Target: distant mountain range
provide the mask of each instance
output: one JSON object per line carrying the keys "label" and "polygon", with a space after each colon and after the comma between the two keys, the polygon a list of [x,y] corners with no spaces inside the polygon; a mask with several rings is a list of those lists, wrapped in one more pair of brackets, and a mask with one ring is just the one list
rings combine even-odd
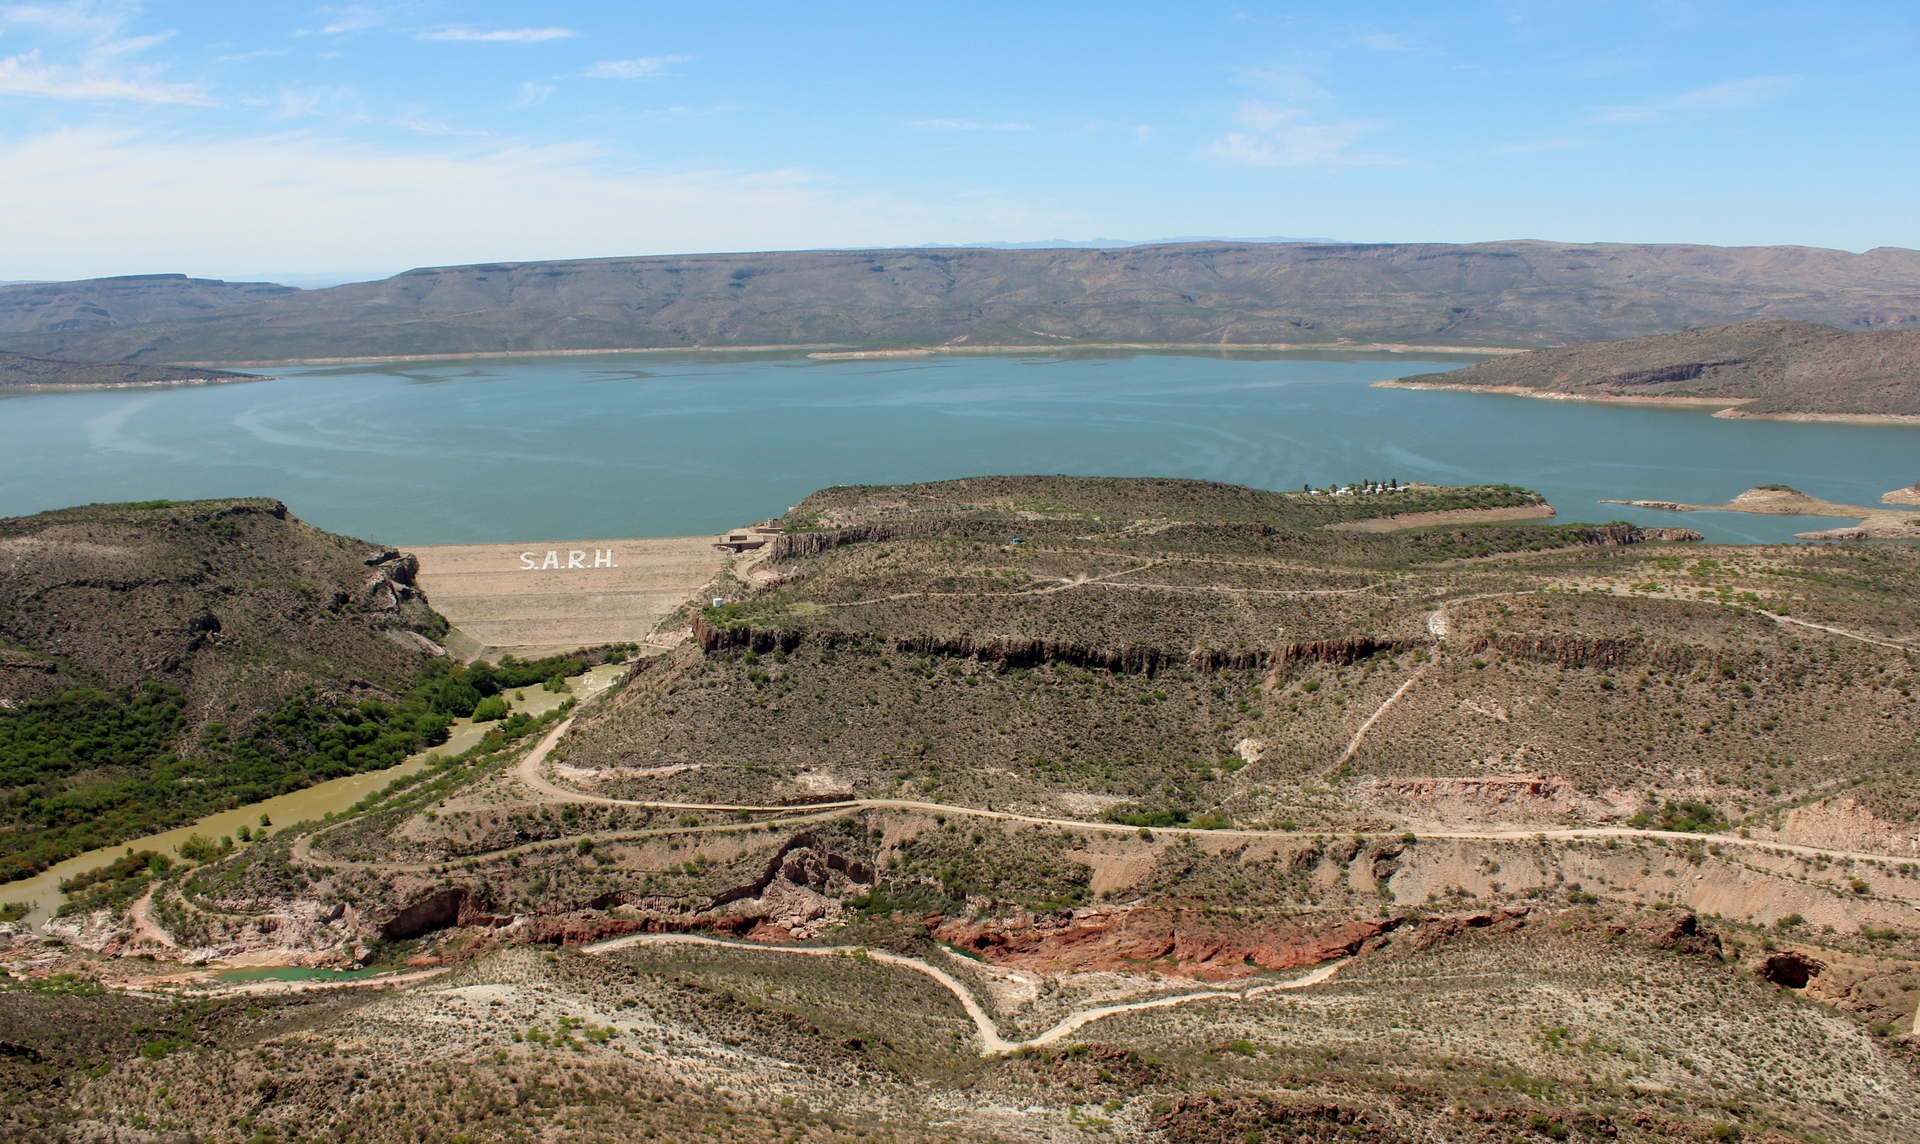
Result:
{"label": "distant mountain range", "polygon": [[0,336],[30,332],[57,333],[199,318],[237,307],[298,293],[294,287],[266,282],[230,283],[216,280],[192,279],[183,274],[153,274],[64,282],[37,282],[0,285]]}
{"label": "distant mountain range", "polygon": [[1796,322],[1753,322],[1620,341],[1550,349],[1483,362],[1466,370],[1406,378],[1391,384],[1513,390],[1581,397],[1726,400],[1738,403],[1726,416],[1795,418],[1840,415],[1920,418],[1920,329],[1849,333],[1826,326]]}
{"label": "distant mountain range", "polygon": [[1244,243],[1308,243],[1331,244],[1339,240],[1321,237],[1316,238],[1283,236],[1246,237],[1206,236],[1178,236],[1169,238],[1140,240],[1097,238],[1085,240],[1053,239],[1015,242],[1003,241],[952,244],[926,243],[912,249],[992,249],[1015,250],[1053,249],[1114,249],[1158,245],[1185,244],[1209,242]]}
{"label": "distant mountain range", "polygon": [[776,346],[896,347],[1149,344],[1330,345],[1350,341],[1462,347],[1537,346],[1620,339],[1751,320],[1811,321],[1851,331],[1920,327],[1920,252],[1886,247],[1861,254],[1799,247],[1726,248],[1674,245],[1575,245],[1525,241],[1461,245],[1207,242],[1108,249],[931,249],[717,254],[489,264],[412,270],[387,279],[314,290],[158,276],[0,287],[0,349],[85,361],[220,363],[602,349]]}

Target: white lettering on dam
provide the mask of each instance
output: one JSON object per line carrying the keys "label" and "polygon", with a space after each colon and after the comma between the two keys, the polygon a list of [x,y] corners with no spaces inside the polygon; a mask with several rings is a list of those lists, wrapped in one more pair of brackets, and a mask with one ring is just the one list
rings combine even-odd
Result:
{"label": "white lettering on dam", "polygon": [[[581,550],[570,550],[565,553],[564,564],[560,550],[548,550],[541,559],[541,554],[535,551],[527,551],[520,554],[521,570],[564,570],[596,568],[619,568],[613,557],[613,549],[603,550],[595,549],[591,553]],[[585,562],[590,554],[593,560],[591,566]]]}

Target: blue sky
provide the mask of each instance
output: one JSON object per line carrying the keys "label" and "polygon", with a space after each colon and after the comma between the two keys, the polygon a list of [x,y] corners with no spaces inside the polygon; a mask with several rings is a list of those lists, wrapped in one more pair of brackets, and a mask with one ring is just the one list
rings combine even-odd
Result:
{"label": "blue sky", "polygon": [[1359,241],[1541,239],[1815,245],[1855,249],[1920,245],[1920,5],[1715,3],[1081,4],[830,5],[583,3],[130,3],[0,1],[0,280],[171,271],[224,277],[393,271],[417,265],[644,253],[1109,237],[1321,235]]}

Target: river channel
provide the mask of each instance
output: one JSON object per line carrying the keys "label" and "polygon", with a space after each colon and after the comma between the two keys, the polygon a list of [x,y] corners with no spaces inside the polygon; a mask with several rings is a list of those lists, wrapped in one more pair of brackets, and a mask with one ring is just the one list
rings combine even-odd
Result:
{"label": "river channel", "polygon": [[[0,884],[0,904],[24,902],[36,905],[25,921],[36,926],[50,916],[64,898],[58,887],[62,881],[107,864],[130,851],[150,850],[177,859],[177,848],[195,834],[210,840],[234,836],[242,826],[256,831],[263,814],[273,823],[267,834],[295,823],[315,821],[346,811],[363,798],[425,768],[434,758],[454,756],[477,744],[496,723],[476,723],[455,719],[448,742],[387,769],[331,780],[267,800],[210,815],[185,826],[83,853],[48,868],[32,878]],[[583,700],[602,691],[625,671],[620,665],[604,665],[568,679],[569,693],[560,695],[534,686],[507,695],[510,709],[536,716],[556,707],[570,695]]]}

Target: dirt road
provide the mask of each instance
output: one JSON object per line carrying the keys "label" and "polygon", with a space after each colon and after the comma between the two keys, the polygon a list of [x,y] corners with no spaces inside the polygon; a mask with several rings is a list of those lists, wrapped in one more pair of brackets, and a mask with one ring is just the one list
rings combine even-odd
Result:
{"label": "dirt road", "polygon": [[1245,1000],[1275,991],[1304,989],[1330,980],[1349,959],[1342,959],[1323,965],[1299,979],[1237,990],[1216,989],[1098,1007],[1074,1013],[1035,1037],[1017,1041],[1006,1039],[969,989],[945,971],[918,959],[856,946],[808,947],[748,944],[686,934],[636,934],[583,946],[583,953],[599,955],[638,945],[691,944],[742,950],[815,957],[856,956],[922,973],[952,992],[973,1021],[981,1044],[980,1056],[995,1057],[1030,1047],[1041,1047],[1059,1042],[1091,1023],[1117,1014],[1171,1007],[1202,1000]]}

